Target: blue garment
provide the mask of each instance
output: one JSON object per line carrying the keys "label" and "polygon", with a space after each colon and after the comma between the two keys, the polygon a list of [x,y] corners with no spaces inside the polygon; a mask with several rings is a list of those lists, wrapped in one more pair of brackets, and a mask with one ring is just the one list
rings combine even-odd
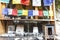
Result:
{"label": "blue garment", "polygon": [[53,0],[50,0],[51,3],[53,3]]}
{"label": "blue garment", "polygon": [[28,10],[28,16],[33,16],[33,10]]}
{"label": "blue garment", "polygon": [[10,0],[1,0],[2,3],[9,3]]}
{"label": "blue garment", "polygon": [[48,6],[52,5],[53,1],[54,0],[43,0],[44,6]]}
{"label": "blue garment", "polygon": [[4,8],[2,11],[3,16],[4,15],[8,15],[8,8]]}

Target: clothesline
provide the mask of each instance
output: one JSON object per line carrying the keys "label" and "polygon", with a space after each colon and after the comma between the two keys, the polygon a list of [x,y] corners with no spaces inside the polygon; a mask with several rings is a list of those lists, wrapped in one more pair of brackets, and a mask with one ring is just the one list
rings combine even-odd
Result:
{"label": "clothesline", "polygon": [[[19,4],[26,5],[30,5],[30,2],[31,0],[12,0],[12,4]],[[32,7],[33,6],[41,6],[42,2],[41,3],[42,0],[32,0]],[[43,1],[44,6],[48,6],[52,5],[53,1],[54,0],[43,0]],[[5,3],[9,3],[10,0],[0,0],[0,2]]]}
{"label": "clothesline", "polygon": [[16,9],[4,8],[2,11],[3,16],[4,15],[8,15],[17,16],[23,16],[21,15],[26,16],[53,16],[53,11],[51,10],[20,10]]}

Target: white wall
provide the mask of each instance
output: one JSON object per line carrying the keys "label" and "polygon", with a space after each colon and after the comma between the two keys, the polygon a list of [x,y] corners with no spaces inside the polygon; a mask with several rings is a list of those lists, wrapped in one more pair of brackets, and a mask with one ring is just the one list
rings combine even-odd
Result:
{"label": "white wall", "polygon": [[58,21],[56,21],[56,34],[59,35],[60,35],[60,22]]}

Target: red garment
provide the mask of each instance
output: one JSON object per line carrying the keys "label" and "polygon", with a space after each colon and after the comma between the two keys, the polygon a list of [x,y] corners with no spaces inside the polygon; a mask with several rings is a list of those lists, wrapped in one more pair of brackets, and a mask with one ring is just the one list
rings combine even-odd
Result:
{"label": "red garment", "polygon": [[39,10],[39,16],[43,16],[43,10]]}
{"label": "red garment", "polygon": [[12,11],[12,15],[15,16],[19,15],[18,14],[17,9],[13,9]]}
{"label": "red garment", "polygon": [[21,0],[21,4],[25,5],[29,5],[30,0]]}

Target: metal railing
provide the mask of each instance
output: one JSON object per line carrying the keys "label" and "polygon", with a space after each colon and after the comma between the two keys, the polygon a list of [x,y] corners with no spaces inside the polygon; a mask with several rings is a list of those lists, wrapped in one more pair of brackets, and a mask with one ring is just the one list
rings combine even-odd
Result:
{"label": "metal railing", "polygon": [[54,35],[50,35],[46,36],[41,33],[42,34],[37,33],[33,34],[35,33],[24,33],[24,35],[20,34],[15,34],[15,36],[11,36],[11,34],[8,35],[10,36],[0,36],[0,39],[3,40],[1,39],[6,40],[44,40],[45,37],[52,39],[56,36]]}

